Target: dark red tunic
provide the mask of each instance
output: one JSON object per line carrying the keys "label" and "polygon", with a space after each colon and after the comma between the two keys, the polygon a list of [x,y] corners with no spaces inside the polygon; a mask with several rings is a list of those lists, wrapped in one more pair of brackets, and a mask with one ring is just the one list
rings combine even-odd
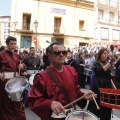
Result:
{"label": "dark red tunic", "polygon": [[[52,112],[50,108],[52,101],[57,101],[61,102],[63,106],[67,104],[69,104],[68,103],[58,87],[50,78],[46,71],[41,71],[43,72],[38,73],[35,77],[33,86],[32,86],[28,95],[28,102],[29,106],[38,116],[42,118],[42,120],[53,120],[50,117]],[[66,92],[71,101],[73,101],[82,96],[84,93],[80,91],[80,88],[78,84],[77,85],[78,77],[77,79],[77,74],[74,69],[73,67],[67,65],[63,67],[65,68],[64,69],[62,73],[57,72],[52,66],[49,66],[48,69],[54,76],[59,83]],[[80,106],[84,102],[80,101],[77,104]]]}
{"label": "dark red tunic", "polygon": [[[26,120],[25,117],[25,113],[24,109],[19,106],[21,106],[21,102],[17,102],[11,101],[11,100],[8,96],[5,90],[5,84],[8,80],[6,79],[4,82],[0,80],[0,120]],[[5,70],[4,68],[4,71],[9,72],[14,72],[14,70],[17,70],[18,72],[18,66],[20,62],[20,56],[18,54],[14,53],[12,53],[12,57],[13,57],[15,61],[13,61],[13,59],[5,52],[7,51],[2,51],[4,52],[0,52],[0,69],[2,73],[2,69],[4,65]]]}

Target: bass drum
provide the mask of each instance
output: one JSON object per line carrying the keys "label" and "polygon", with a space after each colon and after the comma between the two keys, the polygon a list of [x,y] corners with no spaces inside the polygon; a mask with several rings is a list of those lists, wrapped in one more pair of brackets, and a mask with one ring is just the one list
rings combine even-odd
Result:
{"label": "bass drum", "polygon": [[32,74],[29,79],[30,86],[34,85],[33,84],[33,81],[36,74]]}
{"label": "bass drum", "polygon": [[68,114],[65,120],[101,120],[99,118],[92,113],[87,111],[81,110],[77,110],[75,111],[74,111]]}

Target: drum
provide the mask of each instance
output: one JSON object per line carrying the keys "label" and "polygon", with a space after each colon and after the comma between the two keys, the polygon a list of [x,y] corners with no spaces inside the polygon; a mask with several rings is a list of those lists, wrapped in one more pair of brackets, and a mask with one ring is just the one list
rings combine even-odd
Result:
{"label": "drum", "polygon": [[32,87],[33,84],[34,76],[37,74],[32,74],[29,79],[29,82]]}
{"label": "drum", "polygon": [[92,70],[88,69],[89,68],[84,68],[84,74],[88,76],[91,76],[92,74]]}
{"label": "drum", "polygon": [[77,110],[75,111],[74,111],[68,114],[65,120],[101,120],[99,118],[92,113],[87,111],[81,110]]}
{"label": "drum", "polygon": [[14,77],[9,80],[5,85],[5,89],[7,93],[9,98],[13,101],[21,101],[23,99],[23,95],[22,95],[24,90],[29,86],[29,84],[27,78],[23,77],[25,76],[22,76],[18,77]]}
{"label": "drum", "polygon": [[119,109],[120,109],[120,89],[112,89],[108,88],[110,89],[102,88],[100,90],[100,102],[102,106],[110,108]]}

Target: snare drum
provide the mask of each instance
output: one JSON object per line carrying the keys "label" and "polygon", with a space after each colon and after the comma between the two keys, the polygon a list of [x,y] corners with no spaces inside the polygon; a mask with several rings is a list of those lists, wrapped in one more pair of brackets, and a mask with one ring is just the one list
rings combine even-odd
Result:
{"label": "snare drum", "polygon": [[91,76],[92,74],[92,70],[88,69],[89,68],[84,68],[84,74],[88,76]]}
{"label": "snare drum", "polygon": [[5,89],[7,93],[9,98],[13,101],[21,101],[23,98],[22,93],[23,95],[23,91],[27,88],[29,84],[27,78],[23,77],[25,76],[22,76],[18,77],[14,77],[9,80],[5,85]]}
{"label": "snare drum", "polygon": [[119,109],[120,109],[120,89],[112,89],[108,88],[110,89],[102,88],[100,90],[100,102],[102,106],[110,108]]}
{"label": "snare drum", "polygon": [[92,113],[87,111],[81,110],[77,110],[75,111],[74,111],[68,114],[65,120],[101,120],[99,118]]}

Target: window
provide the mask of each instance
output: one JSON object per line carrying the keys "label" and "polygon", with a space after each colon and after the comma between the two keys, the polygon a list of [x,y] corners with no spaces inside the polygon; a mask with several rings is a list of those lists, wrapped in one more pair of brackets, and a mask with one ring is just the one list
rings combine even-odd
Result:
{"label": "window", "polygon": [[10,29],[8,29],[8,34],[10,34]]}
{"label": "window", "polygon": [[22,26],[23,30],[30,30],[30,26],[31,18],[31,14],[23,14],[23,25]]}
{"label": "window", "polygon": [[98,12],[98,17],[99,19],[103,19],[104,11],[99,9]]}
{"label": "window", "polygon": [[8,35],[4,35],[4,40],[6,40],[7,36]]}
{"label": "window", "polygon": [[114,21],[114,12],[109,12],[109,19],[110,21]]}
{"label": "window", "polygon": [[61,22],[61,18],[54,18],[54,33],[60,33]]}
{"label": "window", "polygon": [[62,44],[64,44],[64,38],[56,38],[52,37],[51,40],[52,44],[54,42],[58,42]]}
{"label": "window", "polygon": [[85,21],[81,20],[79,22],[79,30],[84,30],[84,22]]}
{"label": "window", "polygon": [[31,46],[32,37],[30,36],[21,36],[21,42],[20,47],[23,48],[30,48]]}
{"label": "window", "polygon": [[109,29],[107,28],[101,28],[101,38],[104,39],[108,39],[109,37]]}
{"label": "window", "polygon": [[4,34],[8,33],[7,32],[7,29],[4,29]]}
{"label": "window", "polygon": [[7,27],[8,26],[7,23],[4,23],[4,27]]}

